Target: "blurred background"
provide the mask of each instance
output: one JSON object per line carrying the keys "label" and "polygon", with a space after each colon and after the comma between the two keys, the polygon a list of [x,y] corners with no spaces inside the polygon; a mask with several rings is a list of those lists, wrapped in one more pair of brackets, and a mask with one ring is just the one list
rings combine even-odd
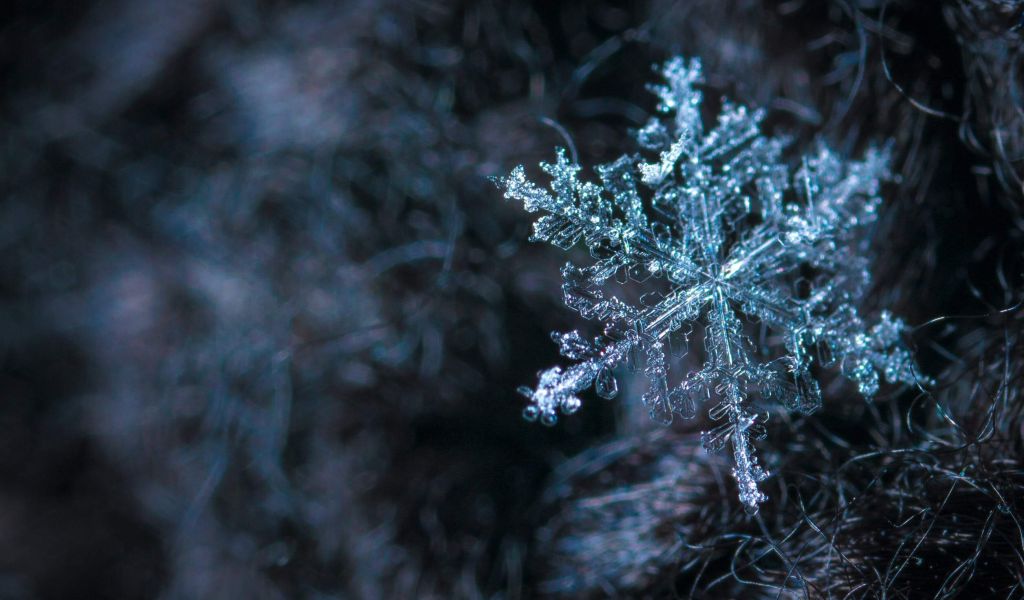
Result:
{"label": "blurred background", "polygon": [[[0,598],[209,598],[838,597],[1009,597],[1024,593],[1020,453],[1022,217],[1022,3],[1018,0],[650,0],[645,2],[148,0],[10,1],[0,12]],[[522,421],[516,388],[559,359],[548,333],[578,323],[561,302],[559,270],[565,254],[527,243],[530,219],[488,181],[522,163],[532,167],[570,136],[585,166],[632,151],[629,133],[653,110],[651,66],[679,53],[704,60],[706,94],[769,109],[768,131],[793,135],[797,150],[819,135],[844,154],[892,139],[899,180],[888,187],[874,245],[875,285],[866,312],[886,306],[910,321],[924,370],[940,382],[928,394],[894,388],[867,404],[840,381],[829,384],[821,414],[778,420],[761,453],[774,472],[761,516],[749,518],[736,501],[727,463],[698,449],[699,420],[662,427],[649,423],[628,376],[618,402],[591,401],[551,430]]]}

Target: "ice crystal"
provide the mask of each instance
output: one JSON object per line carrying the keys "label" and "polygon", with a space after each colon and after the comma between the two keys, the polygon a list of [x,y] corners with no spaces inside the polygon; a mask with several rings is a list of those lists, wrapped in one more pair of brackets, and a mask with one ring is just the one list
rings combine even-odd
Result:
{"label": "ice crystal", "polygon": [[[548,242],[566,251],[582,241],[595,261],[587,267],[567,263],[562,269],[564,302],[587,319],[601,321],[604,333],[589,341],[577,331],[551,334],[573,366],[544,370],[535,389],[519,388],[531,400],[523,415],[550,424],[581,407],[577,394],[593,384],[598,395],[610,399],[619,390],[612,370],[624,362],[641,361],[650,385],[642,400],[654,419],[668,424],[674,413],[691,418],[700,404],[713,403],[707,414],[718,425],[703,433],[704,447],[714,452],[731,443],[740,500],[752,512],[767,498],[757,485],[768,476],[755,457],[752,441],[763,436],[768,406],[780,404],[807,414],[819,408],[822,394],[810,367],[816,362],[840,368],[866,398],[876,393],[881,376],[891,382],[913,383],[921,379],[912,356],[901,340],[904,323],[886,312],[870,324],[856,307],[870,281],[862,230],[877,217],[880,183],[889,178],[887,149],[870,148],[861,161],[845,161],[820,143],[793,174],[781,157],[788,140],[759,133],[764,114],[725,101],[714,127],[705,132],[702,121],[701,64],[676,58],[663,65],[664,83],[650,88],[659,97],[658,116],[634,134],[642,152],[596,167],[600,185],[577,178],[581,169],[559,148],[555,162],[540,166],[551,178],[550,192],[529,181],[521,165],[499,181],[506,198],[521,201],[528,212],[540,212],[530,240]],[[696,326],[703,329],[704,365],[670,386],[668,352],[678,334],[689,334]],[[608,293],[612,277],[621,284],[648,282],[638,302]]]}

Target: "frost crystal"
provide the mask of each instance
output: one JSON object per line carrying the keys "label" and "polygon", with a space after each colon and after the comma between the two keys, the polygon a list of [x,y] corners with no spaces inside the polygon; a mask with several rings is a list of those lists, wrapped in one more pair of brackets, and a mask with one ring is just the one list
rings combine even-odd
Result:
{"label": "frost crystal", "polygon": [[[551,177],[550,192],[528,181],[522,165],[498,182],[508,198],[522,201],[527,211],[541,213],[530,240],[549,242],[565,251],[582,241],[595,261],[585,268],[569,263],[562,268],[564,301],[585,318],[602,322],[603,334],[589,341],[576,331],[551,334],[573,366],[542,371],[536,389],[519,389],[531,401],[523,415],[553,425],[557,413],[574,413],[582,403],[576,394],[593,384],[599,397],[611,398],[619,391],[612,369],[625,362],[642,361],[650,385],[642,400],[654,419],[668,424],[674,412],[689,419],[700,405],[714,400],[708,416],[721,424],[703,433],[704,447],[713,452],[731,444],[740,499],[752,513],[766,497],[757,485],[768,476],[755,457],[752,441],[764,436],[765,407],[778,403],[807,414],[821,406],[821,391],[810,369],[813,362],[837,366],[868,398],[878,390],[880,375],[892,383],[921,381],[914,359],[900,339],[905,323],[884,311],[872,325],[856,309],[870,279],[858,230],[876,219],[880,182],[889,177],[887,151],[872,148],[860,162],[843,161],[821,143],[792,176],[780,156],[788,141],[759,134],[764,113],[725,102],[714,128],[705,133],[701,117],[702,93],[694,86],[701,78],[701,63],[676,58],[663,66],[664,84],[653,86],[663,118],[653,118],[635,134],[640,148],[654,160],[631,154],[595,168],[601,184],[578,180],[580,165],[569,162],[561,148],[554,163],[540,166]],[[677,336],[690,334],[696,326],[703,328],[704,366],[670,386],[668,352]],[[628,301],[607,293],[612,278],[622,284],[647,282],[639,301]]]}

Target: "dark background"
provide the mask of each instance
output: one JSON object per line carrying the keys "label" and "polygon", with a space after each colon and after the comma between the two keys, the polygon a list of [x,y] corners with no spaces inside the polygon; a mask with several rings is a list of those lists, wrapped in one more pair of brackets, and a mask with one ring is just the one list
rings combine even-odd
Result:
{"label": "dark background", "polygon": [[[618,3],[381,1],[137,0],[18,2],[5,4],[0,28],[0,598],[667,597],[896,597],[1017,597],[1024,572],[1019,496],[1022,250],[1021,158],[1024,154],[1020,23],[1024,6],[1020,1],[712,0]],[[875,285],[865,310],[887,307],[910,321],[923,369],[939,381],[927,394],[891,388],[867,404],[839,382],[826,385],[826,408],[812,418],[779,418],[761,451],[774,473],[761,516],[751,519],[738,507],[725,464],[696,448],[697,423],[649,424],[627,377],[620,402],[589,401],[552,430],[522,421],[516,388],[559,359],[547,332],[575,325],[558,292],[563,252],[526,244],[530,219],[488,181],[523,162],[532,168],[570,135],[585,166],[632,151],[628,132],[653,111],[651,66],[679,53],[703,59],[710,105],[722,96],[769,109],[768,131],[793,134],[797,150],[820,135],[844,154],[893,139],[899,181],[888,186],[873,246]]]}

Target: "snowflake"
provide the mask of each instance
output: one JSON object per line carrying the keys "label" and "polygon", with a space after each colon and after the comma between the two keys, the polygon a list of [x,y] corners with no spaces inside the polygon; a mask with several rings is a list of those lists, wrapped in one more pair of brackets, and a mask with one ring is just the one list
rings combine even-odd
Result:
{"label": "snowflake", "polygon": [[[881,375],[890,382],[914,383],[924,381],[901,337],[905,324],[885,311],[870,325],[856,308],[870,281],[861,229],[876,219],[880,183],[890,178],[887,149],[871,148],[860,162],[843,161],[820,142],[792,177],[781,157],[788,140],[759,134],[764,114],[725,101],[713,130],[702,129],[701,63],[675,58],[662,67],[665,84],[652,86],[662,118],[653,118],[634,135],[641,149],[658,158],[648,162],[640,155],[626,155],[596,168],[601,184],[578,180],[579,167],[559,148],[555,163],[540,166],[551,177],[550,192],[528,181],[522,165],[498,181],[507,198],[522,201],[527,211],[543,213],[534,225],[531,241],[546,241],[566,251],[582,240],[595,261],[587,267],[567,263],[562,269],[564,301],[585,318],[602,322],[604,332],[590,342],[577,331],[552,334],[562,353],[576,364],[544,370],[535,389],[519,388],[531,400],[523,415],[552,425],[558,412],[573,414],[582,404],[577,394],[592,384],[600,397],[613,398],[619,389],[612,369],[641,360],[650,385],[642,400],[654,419],[668,424],[674,413],[693,418],[699,404],[715,402],[707,414],[718,425],[702,434],[705,448],[716,452],[731,443],[740,500],[751,513],[767,498],[757,485],[769,475],[758,463],[751,441],[764,437],[765,406],[781,404],[807,414],[821,406],[821,392],[811,364],[837,365],[866,398],[877,392]],[[695,326],[703,328],[704,364],[670,387],[668,377],[672,339],[691,334]],[[646,282],[647,293],[632,303],[607,292],[612,277],[621,284]]]}

